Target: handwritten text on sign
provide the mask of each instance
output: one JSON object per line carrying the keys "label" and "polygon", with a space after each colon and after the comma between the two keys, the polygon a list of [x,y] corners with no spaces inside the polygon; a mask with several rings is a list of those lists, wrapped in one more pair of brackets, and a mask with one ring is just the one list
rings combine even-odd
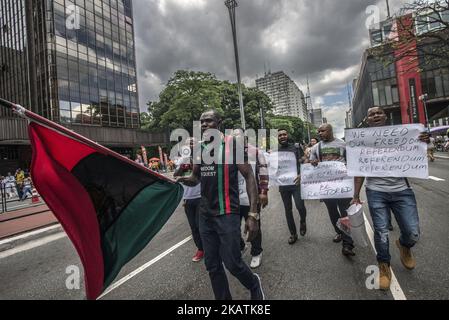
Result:
{"label": "handwritten text on sign", "polygon": [[295,185],[294,181],[298,174],[297,171],[296,155],[292,152],[274,152],[266,155],[268,161],[269,183],[270,186],[284,186]]}
{"label": "handwritten text on sign", "polygon": [[420,124],[411,124],[395,126],[366,128],[358,129],[348,129],[345,133],[345,137],[347,144],[347,153],[348,175],[353,176],[376,177],[403,177],[428,178],[427,144],[418,140],[418,138],[421,132],[425,131],[424,127]]}
{"label": "handwritten text on sign", "polygon": [[354,193],[354,179],[348,176],[345,164],[339,161],[330,161],[326,162],[320,162],[317,167],[314,167],[310,164],[301,165],[301,196],[303,200],[325,199],[348,198],[352,198]]}

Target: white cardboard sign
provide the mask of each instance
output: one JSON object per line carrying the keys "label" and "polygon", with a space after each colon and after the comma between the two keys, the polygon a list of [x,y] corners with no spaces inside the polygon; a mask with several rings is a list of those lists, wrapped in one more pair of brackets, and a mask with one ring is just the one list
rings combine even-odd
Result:
{"label": "white cardboard sign", "polygon": [[269,186],[288,186],[295,185],[294,179],[298,176],[297,164],[296,155],[292,152],[284,152],[274,152],[265,156],[268,162],[269,182]]}
{"label": "white cardboard sign", "polygon": [[354,194],[354,178],[347,175],[347,169],[345,163],[338,161],[327,161],[325,162],[321,162],[315,167],[310,164],[305,164],[301,166],[301,197],[305,200],[327,199],[352,198]]}
{"label": "white cardboard sign", "polygon": [[418,139],[420,133],[425,131],[424,125],[419,124],[410,124],[405,125],[351,129],[346,129],[345,134],[348,171],[348,175],[352,176],[373,177],[410,177],[427,179],[429,174],[428,170],[427,147],[426,143],[422,142]]}

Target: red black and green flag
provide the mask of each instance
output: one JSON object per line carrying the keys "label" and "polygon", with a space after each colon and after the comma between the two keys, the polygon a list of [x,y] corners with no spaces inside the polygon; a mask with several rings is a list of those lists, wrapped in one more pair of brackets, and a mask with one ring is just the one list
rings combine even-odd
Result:
{"label": "red black and green flag", "polygon": [[36,188],[48,206],[60,222],[78,252],[84,268],[87,299],[96,299],[119,273],[122,266],[128,262],[141,251],[163,226],[177,207],[182,197],[183,190],[181,185],[150,170],[58,125],[28,111],[20,110],[31,120],[40,120],[30,122],[28,130],[33,152],[31,170],[31,175]]}

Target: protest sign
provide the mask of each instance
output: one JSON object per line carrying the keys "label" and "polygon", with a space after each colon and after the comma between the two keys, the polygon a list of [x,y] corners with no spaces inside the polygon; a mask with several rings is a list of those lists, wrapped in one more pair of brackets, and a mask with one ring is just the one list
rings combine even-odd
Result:
{"label": "protest sign", "polygon": [[426,129],[420,124],[411,124],[407,125],[391,126],[354,129],[346,129],[345,134],[348,171],[348,175],[352,176],[373,177],[403,177],[428,178],[428,170],[427,147],[426,143],[419,141],[418,136]]}
{"label": "protest sign", "polygon": [[328,161],[324,162],[321,162],[315,167],[310,164],[305,164],[301,166],[301,196],[303,200],[326,199],[352,198],[354,193],[354,178],[348,176],[346,166],[343,162],[337,161]]}
{"label": "protest sign", "polygon": [[284,186],[295,185],[294,179],[298,176],[297,167],[297,162],[295,154],[292,152],[274,152],[270,154],[266,154],[266,158],[268,162],[269,184],[271,186]]}

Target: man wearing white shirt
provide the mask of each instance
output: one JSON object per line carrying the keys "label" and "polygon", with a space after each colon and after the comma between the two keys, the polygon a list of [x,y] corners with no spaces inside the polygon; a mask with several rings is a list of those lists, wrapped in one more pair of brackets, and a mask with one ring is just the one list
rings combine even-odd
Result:
{"label": "man wearing white shirt", "polygon": [[[184,189],[184,193],[183,197],[184,205],[185,212],[191,229],[193,239],[195,244],[197,248],[197,252],[192,259],[193,262],[198,262],[202,260],[204,256],[204,252],[199,230],[199,207],[201,199],[201,182],[198,185],[191,187],[183,185]],[[177,163],[177,168],[174,174],[175,177],[180,176],[188,176],[192,174],[193,164],[192,157],[189,155],[181,158]],[[192,154],[193,146],[193,139],[189,139],[187,143],[190,145],[191,150],[190,154]]]}

